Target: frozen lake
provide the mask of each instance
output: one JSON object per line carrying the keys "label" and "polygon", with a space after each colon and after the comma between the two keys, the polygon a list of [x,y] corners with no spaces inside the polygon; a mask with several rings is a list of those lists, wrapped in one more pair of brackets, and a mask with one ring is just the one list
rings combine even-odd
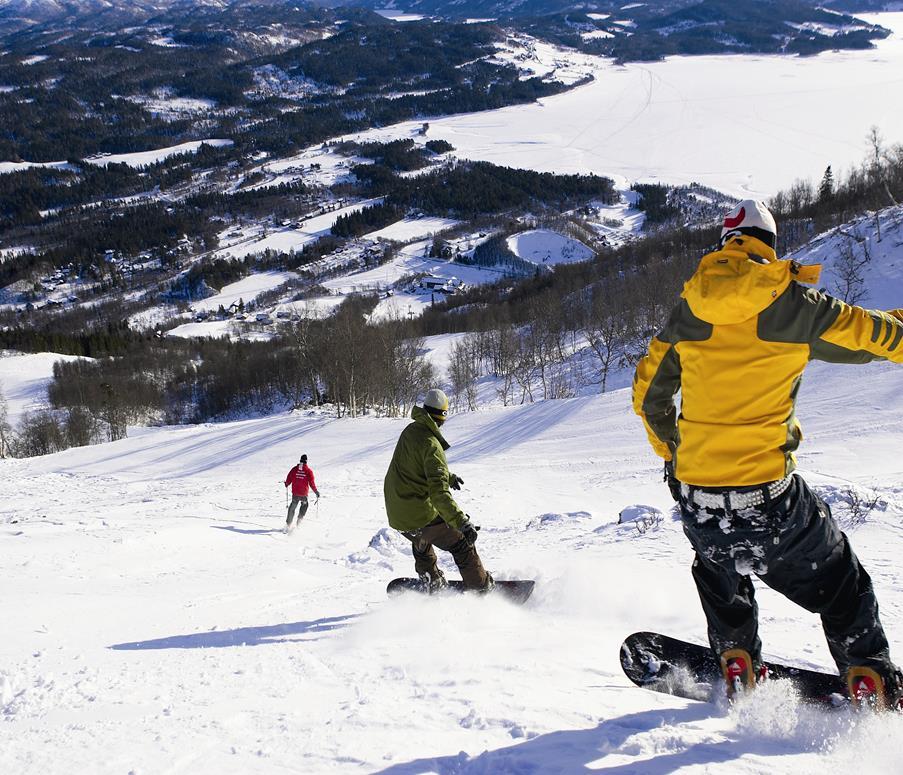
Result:
{"label": "frozen lake", "polygon": [[[863,160],[868,149],[865,138],[871,126],[877,125],[888,144],[903,142],[903,100],[898,98],[903,86],[903,13],[884,13],[863,17],[892,29],[894,34],[869,51],[830,52],[811,58],[765,56],[675,57],[656,63],[633,63],[622,67],[602,59],[573,55],[596,74],[594,83],[533,104],[473,114],[430,120],[429,138],[449,140],[459,157],[542,171],[569,173],[596,173],[614,177],[618,183],[661,181],[679,184],[695,181],[740,196],[768,197],[803,177],[818,182],[829,164],[837,176]],[[412,136],[423,122],[410,122],[367,133],[371,137]]]}

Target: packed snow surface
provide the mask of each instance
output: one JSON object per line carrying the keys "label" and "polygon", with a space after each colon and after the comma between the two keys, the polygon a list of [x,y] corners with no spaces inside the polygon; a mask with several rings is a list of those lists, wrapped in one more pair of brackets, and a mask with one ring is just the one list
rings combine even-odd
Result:
{"label": "packed snow surface", "polygon": [[[903,100],[887,98],[903,87],[903,13],[884,13],[862,17],[892,29],[894,34],[871,50],[828,52],[812,57],[742,55],[728,56],[671,57],[661,62],[618,65],[600,58],[570,53],[575,68],[593,71],[594,82],[536,103],[477,113],[430,119],[429,138],[450,141],[458,157],[489,161],[501,165],[559,173],[594,173],[612,177],[622,186],[635,182],[700,183],[740,197],[769,197],[801,177],[819,181],[829,164],[837,174],[861,163],[868,150],[865,138],[871,127],[876,125],[888,143],[903,143]],[[420,120],[362,133],[368,140],[415,136],[422,125]]]}

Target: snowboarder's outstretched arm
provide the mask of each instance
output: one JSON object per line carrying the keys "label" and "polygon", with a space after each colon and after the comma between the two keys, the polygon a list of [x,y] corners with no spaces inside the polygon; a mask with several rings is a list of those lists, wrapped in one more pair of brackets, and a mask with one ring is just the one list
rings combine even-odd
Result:
{"label": "snowboarder's outstretched arm", "polygon": [[871,310],[851,305],[813,289],[805,289],[805,299],[811,314],[812,326],[810,336],[810,358],[837,363],[862,363],[877,360],[887,360],[903,364],[903,309],[888,311]]}

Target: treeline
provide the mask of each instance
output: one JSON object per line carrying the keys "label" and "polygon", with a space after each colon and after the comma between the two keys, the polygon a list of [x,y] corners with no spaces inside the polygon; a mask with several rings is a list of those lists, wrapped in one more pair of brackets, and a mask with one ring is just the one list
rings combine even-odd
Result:
{"label": "treeline", "polygon": [[684,281],[690,276],[701,256],[717,242],[718,229],[668,229],[621,248],[601,252],[594,261],[556,266],[551,272],[537,273],[519,281],[505,279],[493,285],[473,287],[427,309],[417,323],[420,335],[470,332],[470,336],[453,349],[448,371],[455,398],[464,409],[474,402],[476,380],[489,374],[497,380],[499,398],[506,403],[573,396],[586,385],[595,385],[604,391],[614,370],[634,365],[643,354],[652,335],[661,328],[679,296]]}
{"label": "treeline", "polygon": [[404,414],[435,378],[431,365],[422,357],[423,341],[412,335],[410,323],[397,321],[381,326],[368,325],[366,317],[378,300],[374,297],[348,300],[329,320],[301,320],[283,328],[279,337],[266,342],[232,341],[227,338],[190,341],[154,338],[129,344],[118,356],[56,363],[48,395],[52,409],[29,415],[13,435],[12,450],[17,455],[45,454],[71,445],[123,438],[129,425],[210,421],[313,404],[330,404],[338,416],[357,416],[365,412]]}
{"label": "treeline", "polygon": [[[678,4],[675,10],[665,7],[663,13],[654,8],[634,7],[632,12],[635,23],[628,34],[617,28],[610,28],[608,21],[585,18],[585,23],[614,31],[614,36],[581,38],[573,31],[573,19],[563,15],[555,19],[552,29],[569,44],[595,54],[614,57],[620,62],[660,60],[668,56],[737,53],[764,53],[809,55],[831,50],[870,48],[873,40],[885,38],[889,32],[876,25],[863,26],[861,20],[793,0],[764,0],[752,3],[738,3],[731,0],[704,0],[698,3]],[[836,27],[847,28],[834,33]]]}
{"label": "treeline", "polygon": [[672,188],[661,184],[634,184],[631,189],[640,194],[640,198],[636,205],[637,209],[645,213],[647,221],[654,224],[666,222],[680,215],[681,210],[678,204],[671,201],[670,196]]}
{"label": "treeline", "polygon": [[356,93],[377,93],[389,83],[416,83],[419,89],[435,89],[454,85],[457,81],[456,69],[493,52],[493,42],[501,38],[501,30],[484,25],[459,25],[426,20],[402,24],[352,24],[337,34],[308,44],[271,58],[271,62],[289,73],[300,73],[314,81],[336,87],[352,86]]}
{"label": "treeline", "polygon": [[866,140],[870,151],[864,161],[841,176],[836,175],[831,166],[827,167],[821,181],[817,184],[807,180],[797,180],[790,188],[775,195],[768,203],[778,221],[778,244],[780,252],[790,250],[810,238],[814,233],[851,220],[866,210],[877,210],[903,201],[903,144],[890,145],[885,142],[876,126],[869,131]]}
{"label": "treeline", "polygon": [[117,304],[118,317],[115,310],[104,310],[105,323],[92,319],[91,310],[80,310],[59,316],[53,323],[40,326],[5,325],[0,328],[0,349],[37,353],[46,352],[87,357],[102,357],[126,354],[140,342],[146,341],[148,337],[132,330],[124,318],[128,311],[121,305]]}
{"label": "treeline", "polygon": [[212,191],[193,194],[186,199],[186,205],[205,211],[209,215],[221,215],[259,217],[268,215],[280,218],[302,215],[308,208],[308,187],[300,181],[231,192]]}
{"label": "treeline", "polygon": [[190,268],[171,281],[165,295],[166,299],[189,301],[205,298],[220,290],[226,285],[238,281],[250,273],[249,262],[237,259],[215,258],[193,264]]}
{"label": "treeline", "polygon": [[367,183],[368,191],[385,195],[387,204],[442,215],[453,215],[463,218],[472,218],[488,214],[496,214],[515,209],[527,209],[533,206],[563,208],[592,199],[611,204],[618,200],[612,179],[594,175],[558,175],[499,166],[486,162],[459,162],[413,179],[399,177],[386,168],[375,165],[360,165],[353,168],[354,175]]}
{"label": "treeline", "polygon": [[503,233],[494,236],[476,246],[470,257],[461,255],[455,260],[459,263],[487,268],[497,268],[511,276],[528,276],[536,273],[540,269],[536,265],[521,258],[511,251],[507,244],[507,235]]}
{"label": "treeline", "polygon": [[201,212],[185,206],[167,206],[159,202],[136,205],[126,211],[76,212],[63,214],[44,230],[42,235],[52,246],[39,253],[22,255],[0,264],[0,286],[28,277],[46,268],[74,265],[79,274],[99,277],[103,272],[103,259],[105,255],[134,256],[144,251],[150,251],[165,263],[168,251],[176,248],[188,240],[188,234],[200,249],[211,249],[217,246],[217,226]]}
{"label": "treeline", "polygon": [[[137,170],[123,163],[101,166],[72,160],[67,168],[29,168],[16,172],[0,175],[0,230],[18,226],[38,225],[45,221],[41,211],[75,207],[90,204],[94,207],[104,207],[105,200],[146,192],[158,187],[161,191],[191,180],[197,170],[218,165],[224,165],[234,159],[235,149],[228,147],[216,148],[205,143],[194,153],[177,154],[155,164]],[[281,190],[282,196],[297,192],[293,190]]]}
{"label": "treeline", "polygon": [[338,217],[331,230],[334,235],[340,237],[355,237],[381,229],[403,218],[406,210],[396,205],[382,203],[343,215]]}
{"label": "treeline", "polygon": [[384,143],[377,142],[355,143],[343,143],[337,150],[347,155],[357,154],[372,159],[378,164],[387,167],[393,171],[410,171],[420,169],[428,163],[427,155],[422,147],[416,145],[414,139],[402,139]]}

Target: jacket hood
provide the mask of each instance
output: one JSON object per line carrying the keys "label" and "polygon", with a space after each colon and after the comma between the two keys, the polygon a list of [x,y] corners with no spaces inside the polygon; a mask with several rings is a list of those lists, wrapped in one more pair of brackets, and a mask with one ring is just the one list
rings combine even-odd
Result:
{"label": "jacket hood", "polygon": [[411,417],[415,422],[424,426],[429,429],[432,434],[439,440],[443,450],[447,450],[450,446],[441,433],[438,426],[435,421],[426,410],[419,406],[414,406],[411,411]]}
{"label": "jacket hood", "polygon": [[820,265],[802,266],[794,261],[778,260],[774,250],[759,239],[743,235],[733,238],[721,249],[703,257],[695,273],[685,285],[682,293],[695,317],[712,324],[736,324],[753,318],[765,309],[786,290],[792,280],[813,283],[817,282],[821,269]]}

